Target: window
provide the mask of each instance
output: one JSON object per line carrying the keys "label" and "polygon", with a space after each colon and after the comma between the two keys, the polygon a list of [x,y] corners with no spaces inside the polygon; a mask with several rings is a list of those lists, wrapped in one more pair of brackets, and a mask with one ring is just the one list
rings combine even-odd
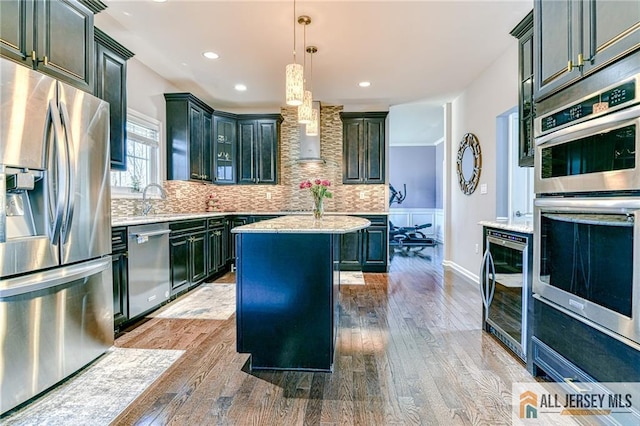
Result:
{"label": "window", "polygon": [[161,122],[128,109],[126,130],[127,144],[127,171],[111,171],[111,182],[112,194],[116,196],[139,196],[140,192],[150,183],[160,183],[160,158],[159,151]]}

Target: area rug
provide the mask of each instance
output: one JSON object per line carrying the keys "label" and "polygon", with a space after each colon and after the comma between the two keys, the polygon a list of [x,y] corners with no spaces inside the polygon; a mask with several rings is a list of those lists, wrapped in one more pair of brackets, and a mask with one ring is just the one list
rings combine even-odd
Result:
{"label": "area rug", "polygon": [[236,307],[235,284],[202,284],[201,286],[174,301],[149,316],[159,318],[194,319],[225,320],[233,315]]}
{"label": "area rug", "polygon": [[103,357],[68,380],[9,416],[0,420],[1,425],[34,425],[65,426],[108,425],[183,354],[183,350],[159,350],[119,348],[111,347]]}
{"label": "area rug", "polygon": [[365,285],[365,282],[363,274],[361,271],[340,271],[340,285]]}

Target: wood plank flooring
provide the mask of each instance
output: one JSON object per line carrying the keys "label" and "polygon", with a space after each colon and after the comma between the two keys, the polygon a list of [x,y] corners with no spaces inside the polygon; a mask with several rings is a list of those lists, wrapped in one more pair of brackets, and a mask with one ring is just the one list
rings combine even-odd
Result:
{"label": "wood plank flooring", "polygon": [[[493,338],[481,330],[481,302],[477,289],[453,273],[443,272],[438,248],[428,248],[429,257],[395,255],[388,273],[365,273],[366,285],[341,286],[339,332],[333,373],[288,372],[250,372],[247,368],[248,355],[235,353],[235,315],[226,321],[153,318],[126,332],[116,340],[116,347],[181,349],[187,352],[113,422],[117,425],[488,425],[511,424],[511,382],[533,380],[522,365]],[[234,282],[234,274],[227,274],[219,282]]]}

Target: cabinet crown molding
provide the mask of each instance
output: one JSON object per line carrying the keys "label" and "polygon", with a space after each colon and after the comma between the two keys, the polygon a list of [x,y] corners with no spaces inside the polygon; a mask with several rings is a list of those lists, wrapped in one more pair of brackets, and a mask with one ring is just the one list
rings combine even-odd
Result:
{"label": "cabinet crown molding", "polygon": [[345,119],[358,118],[386,118],[388,114],[388,111],[380,111],[378,112],[340,112],[340,117],[343,121]]}
{"label": "cabinet crown molding", "polygon": [[95,40],[112,50],[116,53],[121,56],[126,60],[132,58],[135,54],[112,38],[107,34],[103,31],[96,27],[94,27],[94,36]]}

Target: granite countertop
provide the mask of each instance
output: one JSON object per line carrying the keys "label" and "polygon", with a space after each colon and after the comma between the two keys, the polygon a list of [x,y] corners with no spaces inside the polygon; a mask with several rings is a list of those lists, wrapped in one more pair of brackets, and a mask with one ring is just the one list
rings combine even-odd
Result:
{"label": "granite countertop", "polygon": [[366,219],[357,217],[341,215],[325,215],[318,220],[309,215],[289,215],[277,218],[240,226],[232,229],[231,233],[307,233],[330,234],[344,234],[360,230],[370,226],[370,221]]}
{"label": "granite countertop", "polygon": [[[185,213],[152,214],[147,216],[130,216],[126,217],[120,216],[113,216],[111,221],[112,227],[121,226],[129,226],[143,224],[192,219],[201,219],[221,217],[233,215],[277,215],[286,216],[290,215],[311,216],[311,211],[287,211],[267,212],[263,211],[257,212],[237,211],[239,212],[209,212]],[[350,215],[388,215],[390,212],[330,212],[324,214],[341,216]]]}
{"label": "granite countertop", "polygon": [[481,221],[477,224],[484,226],[512,231],[523,233],[532,234],[534,233],[533,219],[519,219],[517,220],[505,220]]}

